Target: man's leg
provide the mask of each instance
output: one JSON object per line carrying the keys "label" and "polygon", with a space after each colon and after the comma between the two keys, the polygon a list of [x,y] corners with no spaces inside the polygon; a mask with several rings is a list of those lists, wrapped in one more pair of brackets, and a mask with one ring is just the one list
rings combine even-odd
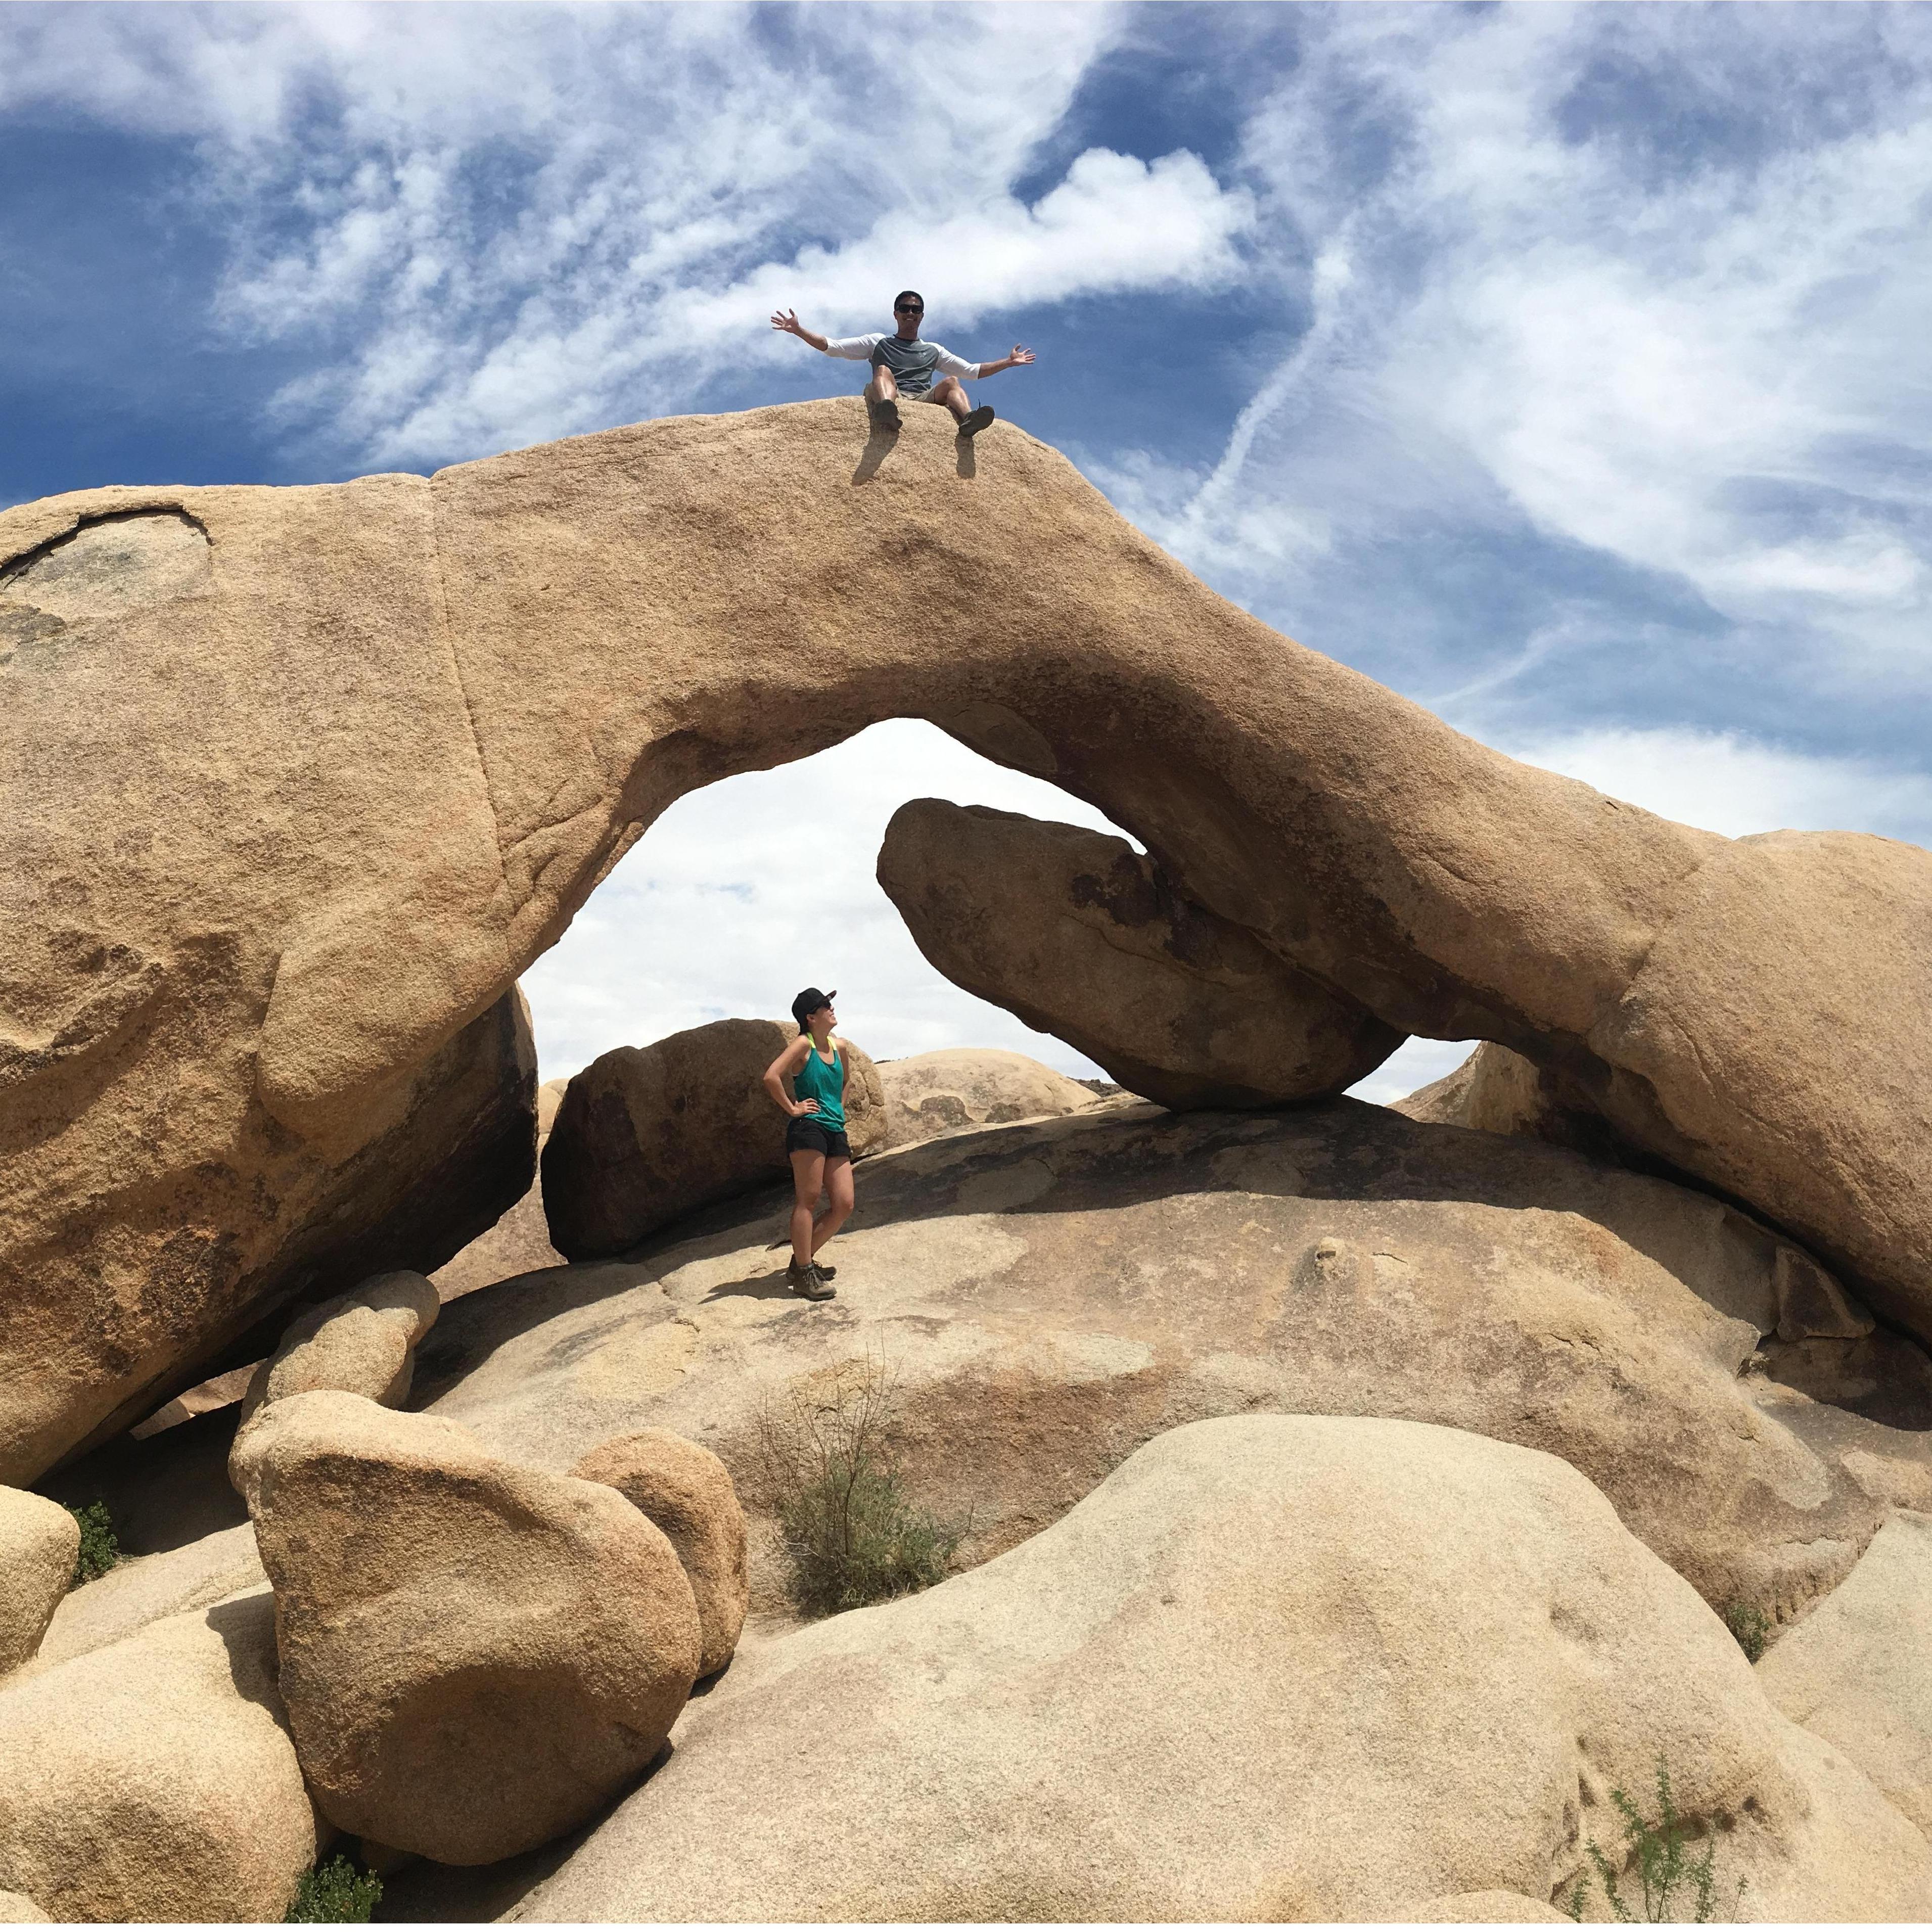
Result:
{"label": "man's leg", "polygon": [[875,425],[896,430],[902,426],[898,408],[898,392],[894,376],[890,368],[882,363],[874,365],[874,374],[865,391],[868,410]]}
{"label": "man's leg", "polygon": [[964,387],[956,378],[947,376],[942,379],[932,391],[929,400],[944,405],[950,411],[957,422],[963,422],[968,416],[970,406]]}
{"label": "man's leg", "polygon": [[830,1203],[828,1211],[815,1222],[812,1235],[812,1249],[814,1255],[839,1230],[854,1210],[855,1196],[851,1163],[849,1159],[833,1155],[825,1158],[823,1180]]}

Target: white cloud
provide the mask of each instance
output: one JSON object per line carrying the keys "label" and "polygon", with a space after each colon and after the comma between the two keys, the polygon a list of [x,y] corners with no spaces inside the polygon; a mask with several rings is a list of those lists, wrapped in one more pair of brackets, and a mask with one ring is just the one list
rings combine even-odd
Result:
{"label": "white cloud", "polygon": [[890,816],[909,798],[934,796],[1117,832],[1104,816],[1054,787],[989,763],[928,724],[898,720],[874,727],[829,751],[772,771],[741,775],[683,797],[662,815],[599,888],[562,940],[525,974],[544,1079],[568,1074],[613,1046],[643,1043],[720,1017],[784,1017],[794,994],[810,982],[838,989],[842,1026],[877,1058],[956,1046],[1008,1046],[1079,1076],[1098,1077],[1101,1071],[1071,1048],[955,987],[925,961],[874,874]]}
{"label": "white cloud", "polygon": [[222,311],[231,328],[309,349],[310,365],[279,399],[284,422],[335,454],[371,464],[424,464],[686,407],[708,379],[805,353],[765,326],[774,305],[796,306],[838,333],[881,325],[890,292],[910,281],[927,291],[937,331],[1019,304],[1224,279],[1252,208],[1184,151],[1148,163],[1095,147],[1029,206],[1010,189],[1115,27],[1111,9],[1076,5],[806,9],[778,16],[736,7],[53,10],[10,48],[0,105],[68,104],[116,124],[198,137],[230,223],[234,256]]}
{"label": "white cloud", "polygon": [[[1193,477],[1115,462],[1107,478],[1189,561],[1232,583],[1292,587],[1348,542],[1398,539],[1406,527],[1460,526],[1472,543],[1505,538],[1513,523],[1682,582],[1732,622],[1817,644],[1776,670],[1798,686],[1854,664],[1923,687],[1932,682],[1932,258],[1921,244],[1932,190],[1932,16],[1906,10],[1516,8],[1487,10],[1342,8],[1312,16],[1295,74],[1249,126],[1247,154],[1264,256],[1306,302],[1312,324],[1237,422],[1220,465]],[[1695,134],[1698,118],[1737,122],[1734,139]]]}
{"label": "white cloud", "polygon": [[1815,755],[1742,736],[1682,729],[1596,729],[1504,747],[1524,761],[1583,781],[1600,790],[1668,818],[1733,837],[1778,830],[1861,831],[1932,846],[1932,773],[1888,766],[1873,759]]}

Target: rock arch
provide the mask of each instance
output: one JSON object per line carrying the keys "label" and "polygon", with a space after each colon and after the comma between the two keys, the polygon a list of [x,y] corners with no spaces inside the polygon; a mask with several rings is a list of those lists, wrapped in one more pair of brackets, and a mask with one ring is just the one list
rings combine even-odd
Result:
{"label": "rock arch", "polygon": [[[0,1149],[13,1182],[0,1221],[8,1402],[0,1421],[0,1477],[17,1480],[179,1382],[292,1284],[278,1257],[311,1238],[349,1169],[424,1105],[424,1069],[502,1012],[512,985],[659,812],[696,785],[818,752],[884,717],[917,716],[1100,806],[1198,902],[1403,1032],[1492,1040],[1564,1072],[1630,1142],[1748,1201],[1812,1244],[1898,1318],[1932,1330],[1932,1182],[1925,1176],[1932,855],[1844,833],[1732,842],[1670,823],[1489,751],[1350,669],[1295,645],[1212,593],[1121,519],[1055,451],[1002,425],[963,475],[945,424],[916,414],[877,466],[861,463],[862,406],[847,400],[650,423],[416,476],[310,488],[88,491],[0,514],[0,629],[60,639],[0,667],[0,783],[20,830],[0,909],[0,1035],[33,1041],[82,1004],[77,956],[158,963],[158,989],[98,1054],[50,1064],[0,1093]],[[154,512],[206,532],[207,576],[111,614],[54,619],[31,601],[34,556],[89,521]]]}

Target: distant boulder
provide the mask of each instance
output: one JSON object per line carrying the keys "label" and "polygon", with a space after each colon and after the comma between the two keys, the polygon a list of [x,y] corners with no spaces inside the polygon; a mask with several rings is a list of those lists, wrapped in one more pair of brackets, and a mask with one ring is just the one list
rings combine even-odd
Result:
{"label": "distant boulder", "polygon": [[910,1145],[956,1129],[1076,1112],[1097,1102],[1094,1090],[1024,1054],[1003,1049],[964,1048],[938,1050],[881,1064],[878,1069],[884,1091],[888,1148]]}
{"label": "distant boulder", "polygon": [[[787,1177],[790,1170],[784,1144],[787,1122],[761,1084],[766,1069],[798,1035],[789,1022],[728,1018],[674,1034],[644,1048],[622,1047],[604,1054],[572,1078],[544,1150],[542,1167],[544,1202],[552,1244],[573,1261],[619,1253],[694,1209]],[[863,1051],[841,1037],[836,1044],[848,1064],[845,1104],[848,1138],[855,1160],[882,1148],[888,1132],[880,1072]]]}

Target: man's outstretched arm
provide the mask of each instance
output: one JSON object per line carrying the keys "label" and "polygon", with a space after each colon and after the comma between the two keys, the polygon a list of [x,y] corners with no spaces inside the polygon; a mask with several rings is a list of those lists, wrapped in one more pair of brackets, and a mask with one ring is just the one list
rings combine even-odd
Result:
{"label": "man's outstretched arm", "polygon": [[1009,355],[998,360],[981,363],[978,368],[978,374],[982,379],[1010,368],[1029,364],[1036,360],[1034,352],[1020,345],[1016,345]]}
{"label": "man's outstretched arm", "polygon": [[800,323],[794,310],[775,312],[771,317],[771,326],[774,329],[793,334],[821,352],[829,352],[828,338],[809,330]]}

